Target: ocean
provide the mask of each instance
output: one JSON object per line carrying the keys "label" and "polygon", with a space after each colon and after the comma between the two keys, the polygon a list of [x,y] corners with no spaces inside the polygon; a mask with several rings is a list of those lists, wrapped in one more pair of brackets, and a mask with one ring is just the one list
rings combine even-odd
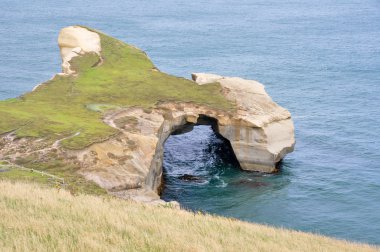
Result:
{"label": "ocean", "polygon": [[[15,97],[30,90],[36,85],[49,79],[60,70],[60,59],[57,41],[58,31],[65,26],[79,24],[95,28],[144,50],[161,71],[188,78],[192,72],[206,72],[257,80],[265,85],[267,91],[276,102],[290,110],[295,124],[297,142],[295,151],[284,159],[279,173],[273,175],[242,172],[228,157],[222,141],[206,126],[199,126],[189,133],[170,137],[166,143],[164,164],[166,185],[162,198],[177,200],[186,208],[282,227],[311,232],[357,241],[380,244],[380,16],[380,2],[376,0],[285,0],[246,0],[238,1],[226,0],[206,1],[198,0],[181,2],[169,0],[145,1],[113,1],[87,0],[79,1],[36,0],[1,0],[0,5],[0,99]],[[194,181],[185,181],[178,178],[184,174],[190,174],[200,178]]]}

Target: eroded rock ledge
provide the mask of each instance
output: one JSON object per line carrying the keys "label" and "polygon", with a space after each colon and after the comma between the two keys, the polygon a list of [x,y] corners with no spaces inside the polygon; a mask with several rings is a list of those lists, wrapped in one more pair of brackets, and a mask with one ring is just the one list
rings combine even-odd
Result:
{"label": "eroded rock ledge", "polygon": [[[232,111],[221,110],[190,102],[162,102],[150,109],[135,107],[115,109],[105,114],[104,119],[105,123],[118,130],[118,134],[101,143],[96,143],[82,150],[67,150],[60,146],[59,141],[52,143],[39,139],[17,138],[10,133],[0,138],[1,145],[0,158],[6,157],[10,160],[15,160],[19,157],[30,153],[37,154],[39,159],[49,158],[50,152],[80,165],[79,173],[89,180],[93,181],[113,195],[148,202],[159,202],[159,192],[162,181],[162,170],[164,143],[171,133],[188,124],[212,124],[213,129],[229,140],[242,169],[251,171],[270,172],[276,171],[276,165],[287,153],[292,152],[295,145],[294,128],[290,112],[276,104],[265,91],[264,86],[256,81],[233,77],[225,77],[213,74],[194,73],[191,78],[200,85],[206,85],[217,82],[221,84],[223,96],[236,105],[236,109]],[[62,30],[58,39],[63,62],[63,71],[67,76],[74,73],[70,67],[70,58],[87,53],[95,53],[100,56],[101,49],[98,34],[81,27],[69,27]]]}

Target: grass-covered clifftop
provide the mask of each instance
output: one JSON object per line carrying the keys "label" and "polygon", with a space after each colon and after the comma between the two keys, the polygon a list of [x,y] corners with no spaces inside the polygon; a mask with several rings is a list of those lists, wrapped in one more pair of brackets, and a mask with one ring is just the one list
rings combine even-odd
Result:
{"label": "grass-covered clifftop", "polygon": [[334,252],[341,251],[378,251],[373,247],[336,240],[326,237],[282,229],[278,229],[231,219],[163,207],[145,205],[112,198],[104,198],[86,195],[73,196],[66,191],[53,189],[44,189],[34,184],[16,183],[5,182],[0,180],[0,247],[5,251],[269,251],[330,251]]}
{"label": "grass-covered clifftop", "polygon": [[189,80],[172,76],[158,71],[143,51],[101,33],[100,33],[103,63],[98,65],[99,58],[95,53],[73,58],[71,66],[79,74],[75,76],[57,75],[51,80],[41,85],[34,91],[17,98],[0,101],[0,134],[13,131],[18,137],[28,137],[43,138],[52,142],[58,139],[67,138],[61,142],[62,146],[71,149],[81,149],[95,142],[101,141],[116,133],[116,130],[102,122],[103,111],[109,109],[120,107],[139,106],[147,108],[152,107],[160,101],[178,101],[198,103],[221,109],[230,109],[234,106],[221,95],[219,84],[200,86]]}

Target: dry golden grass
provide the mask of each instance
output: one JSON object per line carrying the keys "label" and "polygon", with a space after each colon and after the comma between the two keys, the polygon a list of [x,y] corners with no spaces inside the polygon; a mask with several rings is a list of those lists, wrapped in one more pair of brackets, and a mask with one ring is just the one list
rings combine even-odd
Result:
{"label": "dry golden grass", "polygon": [[240,251],[371,251],[376,251],[378,248],[336,240],[321,236],[275,228],[225,218],[193,213],[161,206],[149,206],[123,200],[85,195],[73,196],[67,191],[39,187],[39,185],[16,182],[0,181],[0,243],[1,251],[13,250],[18,251]]}

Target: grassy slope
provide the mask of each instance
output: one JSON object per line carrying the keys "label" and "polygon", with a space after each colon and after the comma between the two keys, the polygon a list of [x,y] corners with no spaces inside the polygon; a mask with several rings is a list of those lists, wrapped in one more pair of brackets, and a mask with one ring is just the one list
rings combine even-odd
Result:
{"label": "grassy slope", "polygon": [[142,51],[103,34],[99,33],[101,38],[103,65],[92,67],[99,60],[96,55],[89,54],[85,56],[73,58],[72,66],[80,74],[76,77],[72,76],[58,76],[42,85],[34,92],[28,93],[18,98],[0,101],[0,134],[15,130],[17,135],[21,137],[41,137],[52,141],[73,135],[80,131],[80,135],[69,138],[61,142],[64,147],[72,149],[80,149],[93,143],[101,141],[116,133],[114,129],[101,122],[102,113],[98,111],[105,108],[126,107],[130,106],[153,107],[158,101],[190,101],[201,104],[205,104],[222,109],[233,109],[232,105],[224,99],[220,92],[219,84],[199,86],[193,82],[182,78],[174,77],[158,71],[154,71],[154,65]]}
{"label": "grassy slope", "polygon": [[26,164],[27,167],[7,164],[0,161],[0,181],[5,180],[14,182],[19,181],[37,183],[46,186],[66,189],[73,194],[78,194],[83,193],[95,195],[106,195],[107,191],[91,181],[85,179],[76,172],[78,167],[55,160],[48,162],[37,162],[31,161]]}
{"label": "grassy slope", "polygon": [[176,251],[326,251],[377,251],[374,247],[334,240],[326,237],[282,229],[276,229],[261,225],[247,223],[236,220],[173,209],[165,207],[149,206],[117,199],[104,198],[86,195],[73,196],[66,191],[42,188],[34,184],[12,183],[0,180],[0,246],[5,250],[28,251]]}

